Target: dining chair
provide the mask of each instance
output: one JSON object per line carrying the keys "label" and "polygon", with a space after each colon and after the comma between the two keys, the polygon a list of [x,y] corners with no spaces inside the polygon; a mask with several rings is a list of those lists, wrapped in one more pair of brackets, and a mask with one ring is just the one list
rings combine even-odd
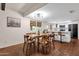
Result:
{"label": "dining chair", "polygon": [[24,40],[23,49],[23,53],[25,53],[26,49],[26,45],[27,41],[29,38],[28,34],[27,37],[25,34],[24,36]]}
{"label": "dining chair", "polygon": [[[26,54],[24,55],[32,55],[33,51],[35,51],[35,41],[33,40],[34,39],[29,36],[24,35],[24,41],[23,52]],[[27,53],[25,53],[25,52],[26,52]]]}
{"label": "dining chair", "polygon": [[42,38],[41,46],[42,48],[42,53],[44,54],[48,54],[50,52],[51,48],[51,43],[49,39],[49,36],[45,35],[43,35]]}

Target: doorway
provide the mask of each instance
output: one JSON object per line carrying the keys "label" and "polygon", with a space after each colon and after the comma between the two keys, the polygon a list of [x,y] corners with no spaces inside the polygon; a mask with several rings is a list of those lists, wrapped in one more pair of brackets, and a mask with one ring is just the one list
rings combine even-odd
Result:
{"label": "doorway", "polygon": [[72,38],[78,39],[78,24],[69,24],[69,31],[71,31],[71,38]]}

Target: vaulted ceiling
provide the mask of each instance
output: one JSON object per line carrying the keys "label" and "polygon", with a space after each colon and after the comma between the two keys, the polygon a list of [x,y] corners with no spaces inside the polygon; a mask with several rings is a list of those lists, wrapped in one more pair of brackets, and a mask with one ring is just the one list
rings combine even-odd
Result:
{"label": "vaulted ceiling", "polygon": [[51,22],[55,22],[53,21],[57,22],[61,21],[59,22],[64,21],[74,21],[79,20],[79,3],[49,3],[43,7],[28,15],[29,16],[33,17],[31,16],[35,14],[35,13],[42,12],[41,14],[42,16],[43,12],[46,14],[46,17],[44,17],[44,20]]}
{"label": "vaulted ceiling", "polygon": [[[43,20],[51,22],[54,21],[52,22],[56,21],[54,22],[65,21],[75,21],[79,20],[79,3],[6,3],[6,7],[5,8],[6,10],[9,9],[13,10],[19,13],[23,16],[28,17],[32,17],[37,16],[34,14],[39,13],[41,13],[42,17],[43,15]],[[1,4],[0,7],[1,9]]]}
{"label": "vaulted ceiling", "polygon": [[[5,10],[10,9],[20,13],[21,15],[25,16],[34,11],[44,6],[45,5],[47,4],[45,3],[6,3]],[[1,5],[0,3],[0,7],[1,9]]]}

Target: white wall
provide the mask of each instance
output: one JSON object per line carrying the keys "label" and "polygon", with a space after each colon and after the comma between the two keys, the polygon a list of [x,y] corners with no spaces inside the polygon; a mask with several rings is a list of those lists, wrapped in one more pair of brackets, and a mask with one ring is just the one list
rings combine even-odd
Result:
{"label": "white wall", "polygon": [[[23,42],[24,36],[25,33],[30,31],[30,25],[29,27],[30,22],[29,24],[29,19],[28,18],[24,18],[18,13],[11,10],[9,10],[5,11],[5,12],[0,10],[0,48],[1,48],[13,45],[18,44]],[[21,19],[21,27],[20,28],[12,27],[7,27],[7,16]]]}

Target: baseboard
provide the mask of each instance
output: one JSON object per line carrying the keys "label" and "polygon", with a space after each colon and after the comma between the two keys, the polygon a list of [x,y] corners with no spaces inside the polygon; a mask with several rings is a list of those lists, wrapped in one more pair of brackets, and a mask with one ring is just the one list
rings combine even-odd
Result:
{"label": "baseboard", "polygon": [[22,41],[21,43],[17,43],[15,44],[9,45],[2,47],[0,47],[0,49],[2,49],[15,46],[22,44],[24,43]]}

